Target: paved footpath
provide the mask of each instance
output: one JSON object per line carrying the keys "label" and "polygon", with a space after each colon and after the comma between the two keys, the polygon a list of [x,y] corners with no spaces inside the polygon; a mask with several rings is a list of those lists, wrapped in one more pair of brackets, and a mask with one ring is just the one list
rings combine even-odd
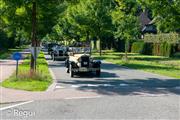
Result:
{"label": "paved footpath", "polygon": [[[12,75],[16,68],[16,61],[12,60],[0,60],[0,82],[1,82],[6,79],[10,76]],[[22,59],[19,63],[21,64],[22,63]]]}
{"label": "paved footpath", "polygon": [[[8,76],[11,76],[15,70],[16,68],[16,62],[14,59],[13,61],[11,57],[8,59],[0,59],[0,82],[1,82],[6,79],[10,77]],[[29,50],[27,49],[28,50],[24,50],[24,52],[19,52],[22,53],[23,57],[24,58],[28,53],[29,55]],[[20,60],[19,63],[20,64],[24,61],[22,60]]]}
{"label": "paved footpath", "polygon": [[[4,81],[5,80],[11,76],[15,71],[16,67],[16,62],[14,59],[13,61],[11,57],[7,59],[0,59],[0,82]],[[1,97],[0,95],[1,100],[0,98],[0,103],[3,103],[7,101],[2,102],[4,98],[8,95],[9,92],[10,94],[13,93],[13,90],[5,88],[4,88],[0,86],[0,93]],[[27,54],[29,54],[29,50],[27,49],[22,52],[19,52],[23,54],[22,55],[23,58],[26,57]],[[24,61],[22,60],[20,60],[19,63],[20,64]],[[6,96],[3,95],[7,94],[6,95]],[[12,97],[11,99],[13,100]]]}

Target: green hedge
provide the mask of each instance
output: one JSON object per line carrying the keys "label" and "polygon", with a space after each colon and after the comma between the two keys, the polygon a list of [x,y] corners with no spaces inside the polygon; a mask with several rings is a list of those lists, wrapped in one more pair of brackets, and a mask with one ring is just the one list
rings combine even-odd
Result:
{"label": "green hedge", "polygon": [[144,39],[143,38],[144,42],[157,43],[162,43],[167,42],[168,43],[179,44],[180,42],[180,34],[176,33],[160,33],[156,34],[145,34]]}
{"label": "green hedge", "polygon": [[172,56],[175,52],[175,44],[165,42],[160,44],[161,43],[145,43],[142,41],[137,41],[139,42],[135,42],[132,44],[131,51],[133,53],[138,53],[146,55],[150,55],[163,56],[169,57]]}
{"label": "green hedge", "polygon": [[153,55],[165,56],[168,57],[172,56],[175,52],[174,47],[175,49],[175,45],[171,43],[164,42],[164,43],[159,44],[161,43],[154,43],[153,46]]}
{"label": "green hedge", "polygon": [[144,42],[138,41],[140,42],[134,42],[131,47],[131,52],[136,53],[141,53],[142,55],[144,47]]}

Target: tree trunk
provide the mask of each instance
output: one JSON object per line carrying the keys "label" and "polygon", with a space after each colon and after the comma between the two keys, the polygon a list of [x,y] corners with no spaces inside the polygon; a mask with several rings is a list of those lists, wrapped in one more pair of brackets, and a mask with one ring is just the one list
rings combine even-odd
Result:
{"label": "tree trunk", "polygon": [[98,35],[99,45],[99,55],[102,56],[102,49],[101,40],[99,36]]}
{"label": "tree trunk", "polygon": [[91,40],[89,38],[89,31],[87,31],[86,36],[86,41],[88,42],[90,49],[90,55],[92,55],[92,49],[91,46],[92,48],[91,44]]}
{"label": "tree trunk", "polygon": [[125,59],[126,63],[128,59],[128,54],[129,46],[129,42],[130,41],[126,40],[125,45]]}
{"label": "tree trunk", "polygon": [[[36,47],[37,46],[36,35],[36,2],[33,2],[32,11],[32,41],[31,39],[32,43],[32,47]],[[36,61],[31,53],[31,59],[30,68],[31,76],[34,72],[36,67],[35,66]]]}

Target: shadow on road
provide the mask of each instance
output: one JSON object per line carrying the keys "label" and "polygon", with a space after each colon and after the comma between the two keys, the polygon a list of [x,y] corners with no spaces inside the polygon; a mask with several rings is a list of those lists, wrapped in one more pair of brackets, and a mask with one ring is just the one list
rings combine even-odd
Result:
{"label": "shadow on road", "polygon": [[80,80],[64,81],[59,81],[59,83],[61,83],[71,85],[78,85],[81,86],[76,89],[83,91],[88,91],[90,90],[99,94],[108,95],[118,95],[116,94],[123,95],[132,95],[147,94],[145,93],[152,94],[173,94],[180,95],[180,89],[179,91],[180,84],[180,80],[176,79],[169,79],[163,80],[155,78],[147,78],[149,79],[140,80],[136,79],[130,80],[132,79],[127,80],[117,79],[110,80],[106,79],[99,79],[95,81],[88,80],[84,81]]}
{"label": "shadow on road", "polygon": [[101,77],[97,77],[95,73],[94,72],[86,73],[78,73],[73,77],[76,78],[115,78],[120,77],[116,75],[118,74],[106,72],[102,71],[101,73]]}
{"label": "shadow on road", "polygon": [[59,63],[61,62],[54,64],[49,64],[50,69],[51,68],[54,68],[65,67],[65,64],[63,63]]}
{"label": "shadow on road", "polygon": [[124,69],[126,68],[121,66],[121,68],[119,65],[115,65],[111,63],[104,63],[100,66],[103,66],[100,68],[107,70],[119,70]]}
{"label": "shadow on road", "polygon": [[[151,74],[146,76],[144,79],[145,74],[144,76],[143,74],[141,79],[131,79],[134,77],[132,77],[134,74],[137,78],[136,74],[134,72],[136,71],[131,71],[129,72],[131,77],[126,79],[124,77],[124,79],[118,76],[118,75],[122,73],[118,73],[117,71],[129,71],[129,69],[116,65],[109,63],[103,63],[102,68],[102,72],[101,77],[97,77],[94,73],[83,74],[79,74],[74,77],[76,78],[70,78],[70,77],[66,72],[66,70],[64,66],[64,62],[60,62],[56,61],[49,64],[50,69],[51,68],[58,68],[59,74],[63,74],[56,79],[57,83],[62,85],[69,86],[75,85],[79,87],[75,88],[81,91],[91,91],[95,92],[99,94],[108,95],[133,95],[150,94],[154,95],[155,94],[173,94],[180,95],[180,81],[179,79],[159,78],[151,77]],[[141,76],[140,74],[139,77],[141,77]],[[65,75],[64,77],[62,76]]]}

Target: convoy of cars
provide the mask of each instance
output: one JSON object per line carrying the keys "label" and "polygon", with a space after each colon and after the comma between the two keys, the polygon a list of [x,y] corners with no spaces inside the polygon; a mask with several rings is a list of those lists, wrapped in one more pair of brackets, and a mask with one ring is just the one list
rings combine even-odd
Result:
{"label": "convoy of cars", "polygon": [[100,76],[101,72],[101,61],[97,60],[94,60],[90,53],[90,47],[84,46],[78,46],[68,47],[54,43],[50,43],[47,45],[48,53],[53,61],[58,60],[64,60],[65,62],[65,66],[67,69],[67,73],[71,74],[70,75],[70,77],[75,77],[73,76],[79,73],[84,73],[95,72],[96,74],[96,76]]}

